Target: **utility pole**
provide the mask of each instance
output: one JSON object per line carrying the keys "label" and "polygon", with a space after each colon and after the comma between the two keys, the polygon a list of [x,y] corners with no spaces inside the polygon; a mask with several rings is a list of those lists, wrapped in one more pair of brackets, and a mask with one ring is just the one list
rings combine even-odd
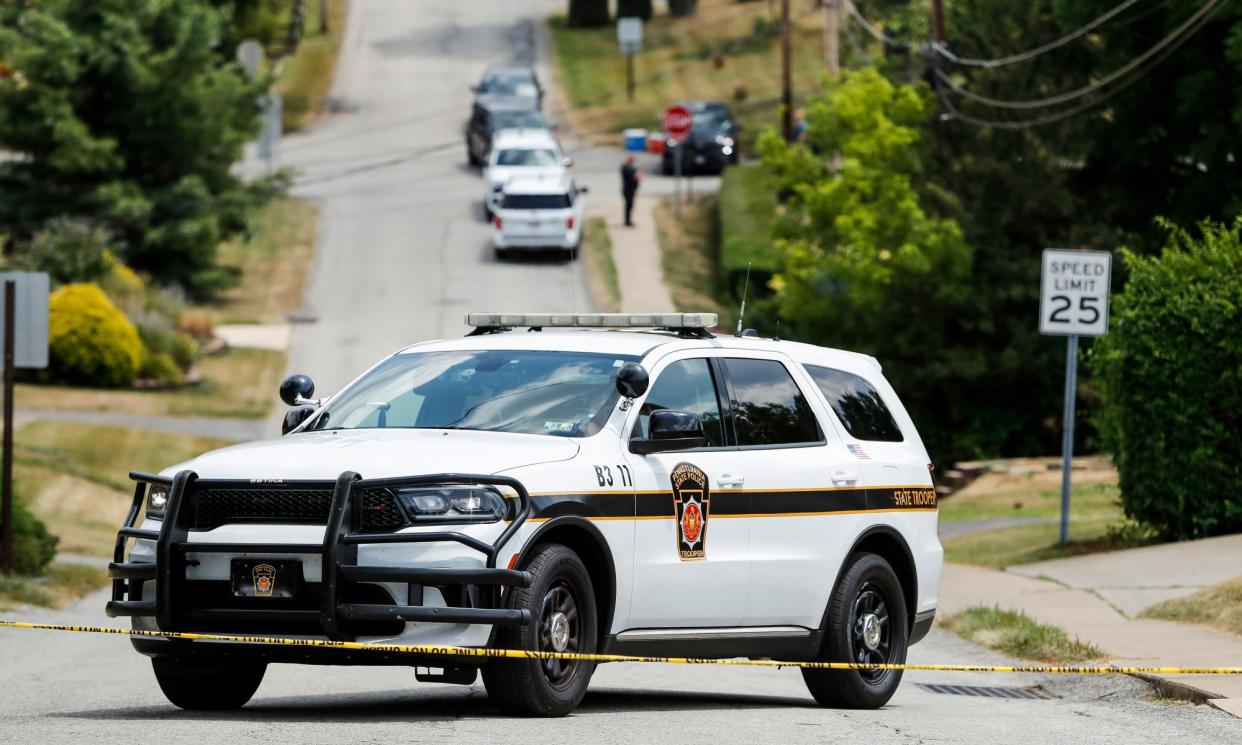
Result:
{"label": "utility pole", "polygon": [[793,103],[791,69],[791,39],[790,0],[782,0],[781,7],[781,52],[782,74],[782,129],[786,141],[792,141],[793,123]]}
{"label": "utility pole", "polygon": [[840,8],[841,0],[823,0],[825,51],[827,73],[831,77],[836,77],[839,73],[839,44],[840,22]]}
{"label": "utility pole", "polygon": [[934,44],[938,47],[943,47],[945,39],[943,5],[943,0],[932,0],[932,31]]}
{"label": "utility pole", "polygon": [[320,33],[325,34],[329,33],[329,0],[320,0],[319,7],[319,26]]}

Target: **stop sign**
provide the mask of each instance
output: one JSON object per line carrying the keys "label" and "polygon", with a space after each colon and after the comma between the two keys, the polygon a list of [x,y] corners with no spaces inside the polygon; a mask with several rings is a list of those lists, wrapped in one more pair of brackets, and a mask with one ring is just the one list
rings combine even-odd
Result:
{"label": "stop sign", "polygon": [[663,115],[662,126],[671,138],[678,141],[682,141],[690,134],[693,122],[691,112],[687,107],[680,105],[674,105],[667,108]]}

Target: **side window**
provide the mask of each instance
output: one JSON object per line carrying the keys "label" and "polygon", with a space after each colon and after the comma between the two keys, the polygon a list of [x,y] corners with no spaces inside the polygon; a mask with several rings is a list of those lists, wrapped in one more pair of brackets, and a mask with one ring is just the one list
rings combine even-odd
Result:
{"label": "side window", "polygon": [[722,417],[711,367],[705,358],[682,360],[672,363],[661,372],[652,385],[642,406],[632,437],[646,438],[648,418],[651,412],[664,409],[677,410],[697,414],[702,422],[708,447],[719,447],[725,445]]}
{"label": "side window", "polygon": [[818,443],[823,439],[814,414],[804,396],[784,365],[780,361],[737,358],[724,360],[735,397],[732,403],[734,424],[739,446]]}
{"label": "side window", "polygon": [[867,441],[900,442],[904,439],[901,431],[891,413],[874,387],[862,377],[842,371],[829,368],[807,365],[806,369],[816,383],[848,433],[854,438]]}

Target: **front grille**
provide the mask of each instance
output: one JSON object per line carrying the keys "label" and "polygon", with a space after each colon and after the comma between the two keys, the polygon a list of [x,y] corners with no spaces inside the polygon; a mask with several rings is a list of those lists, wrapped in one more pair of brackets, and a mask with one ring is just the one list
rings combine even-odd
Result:
{"label": "front grille", "polygon": [[[241,522],[262,522],[326,524],[333,496],[332,488],[218,488],[208,487],[198,491],[194,523],[195,530],[210,530],[225,524]],[[382,488],[370,488],[363,491],[361,527],[363,531],[385,531],[401,527],[407,523],[391,490]]]}

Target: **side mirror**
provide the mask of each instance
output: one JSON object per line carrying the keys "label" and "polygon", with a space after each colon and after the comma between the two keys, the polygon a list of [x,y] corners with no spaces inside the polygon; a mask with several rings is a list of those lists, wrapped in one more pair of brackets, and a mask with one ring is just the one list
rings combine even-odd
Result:
{"label": "side mirror", "polygon": [[581,194],[589,193],[589,187],[585,186],[580,186],[582,187],[577,187],[577,191],[580,195]]}
{"label": "side mirror", "polygon": [[314,413],[315,407],[308,405],[302,405],[287,411],[282,422],[282,436],[295,429],[307,420]]}
{"label": "side mirror", "polygon": [[282,401],[290,406],[296,406],[313,396],[315,389],[314,384],[310,377],[302,374],[295,374],[286,378],[280,385],[279,394]]}
{"label": "side mirror", "polygon": [[651,413],[648,423],[649,439],[643,440],[632,440],[629,445],[632,452],[643,454],[684,450],[705,446],[706,440],[701,420],[696,414],[676,410],[662,409]]}
{"label": "side mirror", "polygon": [[641,397],[647,390],[649,385],[649,374],[643,366],[634,362],[626,362],[617,372],[615,382],[617,389],[622,396],[629,399]]}
{"label": "side mirror", "polygon": [[562,165],[567,168],[573,166],[574,162],[573,157],[565,156],[562,161]]}

